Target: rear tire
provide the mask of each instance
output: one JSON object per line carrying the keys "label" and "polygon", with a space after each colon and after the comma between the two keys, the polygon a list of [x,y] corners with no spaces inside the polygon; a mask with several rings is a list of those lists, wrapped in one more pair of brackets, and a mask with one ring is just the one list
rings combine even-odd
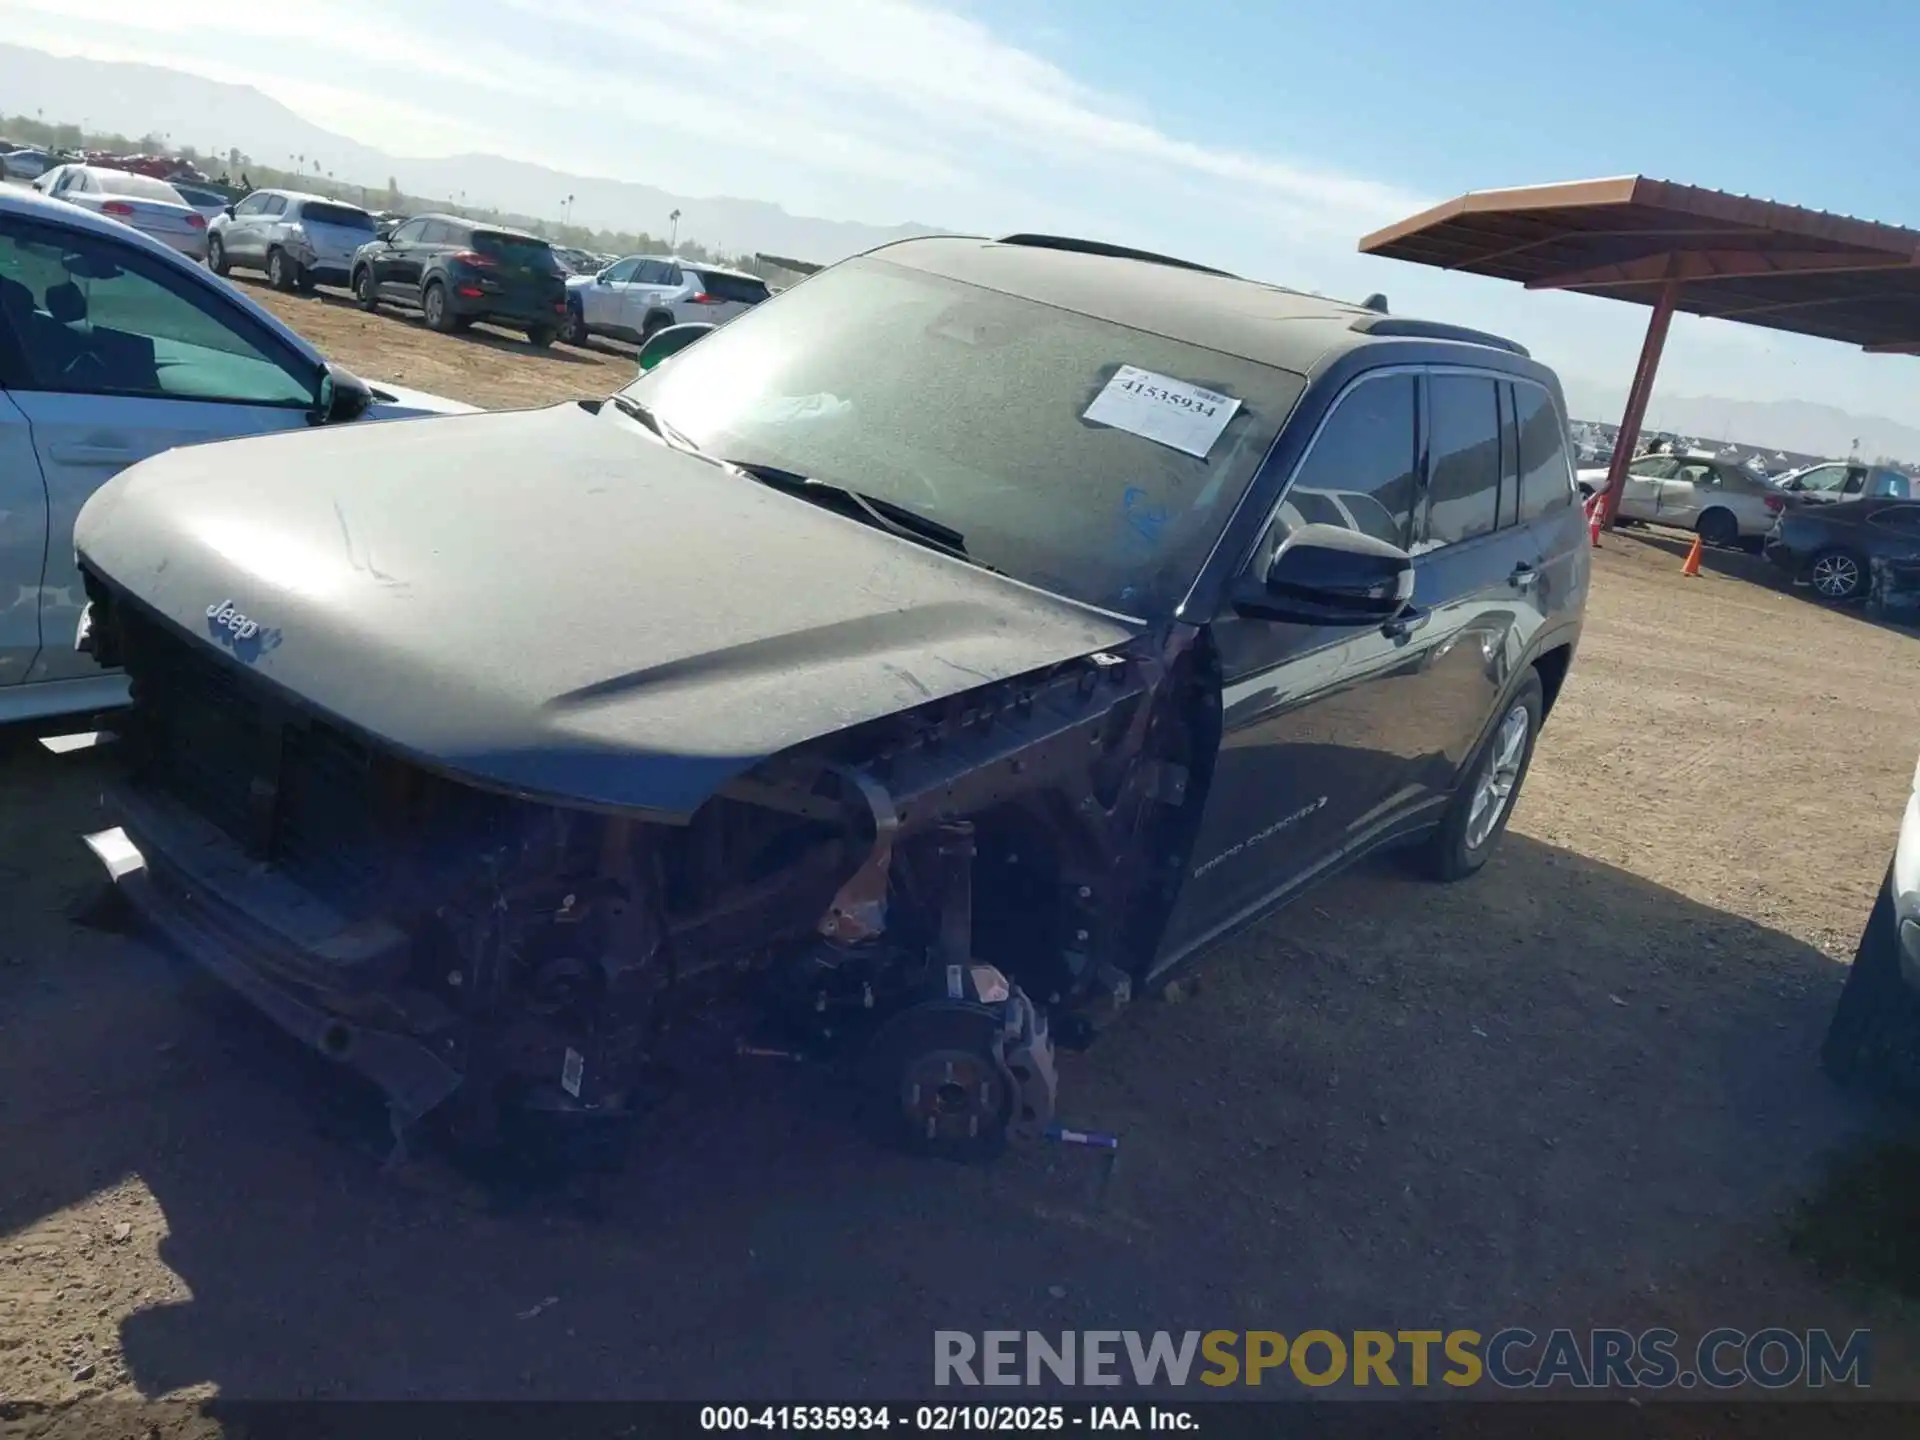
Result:
{"label": "rear tire", "polygon": [[559,334],[553,326],[542,326],[530,329],[527,333],[527,339],[534,348],[543,349],[550,347]]}
{"label": "rear tire", "polygon": [[281,249],[270,249],[267,258],[267,276],[270,288],[283,292],[295,289],[301,269]]}
{"label": "rear tire", "polygon": [[1863,597],[1868,589],[1867,566],[1859,556],[1845,549],[1835,548],[1818,553],[1809,563],[1807,572],[1810,585],[1821,599],[1834,604],[1850,603]]}
{"label": "rear tire", "polygon": [[1732,547],[1739,542],[1739,529],[1737,520],[1730,511],[1720,508],[1706,510],[1698,519],[1696,529],[1705,544],[1720,547]]}
{"label": "rear tire", "polygon": [[446,295],[444,284],[437,279],[427,283],[422,292],[422,308],[427,326],[440,333],[453,333],[456,327],[454,316]]}
{"label": "rear tire", "polygon": [[577,304],[570,303],[562,336],[569,345],[584,346],[588,343],[591,334],[584,320],[582,308]]}
{"label": "rear tire", "polygon": [[371,267],[363,267],[354,275],[353,289],[361,309],[368,312],[377,311],[380,303],[378,289]]}
{"label": "rear tire", "polygon": [[660,330],[674,323],[671,316],[656,312],[647,316],[644,321],[639,336],[639,343],[643,344]]}
{"label": "rear tire", "polygon": [[209,270],[216,275],[224,277],[230,273],[230,267],[221,238],[216,234],[209,238],[208,254],[206,263]]}
{"label": "rear tire", "polygon": [[[1418,866],[1433,879],[1451,883],[1476,873],[1490,857],[1507,826],[1531,762],[1544,711],[1544,690],[1538,671],[1532,668],[1502,708],[1499,718],[1470,765],[1440,825],[1418,852]],[[1489,818],[1486,809],[1498,806]]]}

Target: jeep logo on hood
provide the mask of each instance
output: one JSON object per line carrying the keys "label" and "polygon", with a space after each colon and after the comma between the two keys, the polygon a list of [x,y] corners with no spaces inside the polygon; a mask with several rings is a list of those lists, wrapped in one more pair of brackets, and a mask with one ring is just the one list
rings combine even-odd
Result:
{"label": "jeep logo on hood", "polygon": [[206,607],[207,633],[217,643],[227,647],[240,659],[249,662],[278,645],[280,638],[279,631],[264,628],[256,621],[238,611],[233,601],[228,599]]}

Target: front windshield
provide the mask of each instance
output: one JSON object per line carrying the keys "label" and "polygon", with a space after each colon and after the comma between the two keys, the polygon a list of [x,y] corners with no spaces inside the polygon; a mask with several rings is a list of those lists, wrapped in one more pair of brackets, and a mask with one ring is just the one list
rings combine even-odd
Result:
{"label": "front windshield", "polygon": [[[1302,377],[1245,359],[867,257],[835,267],[715,330],[668,365],[643,375],[626,392],[703,450],[738,462],[779,467],[904,507],[962,534],[969,556],[1024,581],[1137,617],[1166,614],[1184,594],[1304,385]],[[1230,415],[1197,456],[1126,428],[1127,416],[1184,385],[1214,392]],[[1151,393],[1132,410],[1107,403],[1122,366],[1145,372]],[[1115,423],[1085,418],[1098,396]]]}

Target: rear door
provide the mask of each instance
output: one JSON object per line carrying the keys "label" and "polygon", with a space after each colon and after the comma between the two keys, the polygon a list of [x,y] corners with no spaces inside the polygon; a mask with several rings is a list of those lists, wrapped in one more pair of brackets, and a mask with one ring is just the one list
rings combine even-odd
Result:
{"label": "rear door", "polygon": [[16,363],[4,379],[8,401],[24,418],[45,488],[47,520],[43,575],[37,592],[39,655],[26,678],[47,681],[93,674],[92,660],[71,648],[84,594],[73,560],[72,526],[79,509],[96,489],[129,464],[178,445],[305,426],[316,402],[320,376],[316,366],[233,302],[217,282],[197,279],[131,246],[91,233],[0,214],[0,276],[6,277],[4,315]]}
{"label": "rear door", "polygon": [[1676,466],[1673,474],[1658,483],[1654,519],[1686,529],[1694,526],[1718,484],[1718,477],[1713,465],[1702,461],[1681,461]]}
{"label": "rear door", "polygon": [[1517,492],[1517,444],[1507,437],[1515,429],[1507,378],[1487,372],[1435,368],[1426,375],[1427,504],[1417,526],[1415,602],[1429,611],[1418,676],[1405,687],[1419,697],[1422,724],[1407,779],[1419,801],[1434,802],[1448,796],[1490,721],[1529,625],[1520,624],[1521,612],[1535,605],[1543,553],[1528,524],[1514,522],[1515,505],[1502,515],[1502,497]]}
{"label": "rear door", "polygon": [[643,332],[648,315],[660,307],[665,297],[680,287],[678,268],[670,262],[653,259],[642,259],[623,299],[623,326],[636,333]]}
{"label": "rear door", "polygon": [[1657,513],[1659,485],[1674,474],[1677,468],[1677,461],[1671,456],[1647,456],[1631,461],[1623,485],[1619,513],[1635,519],[1650,520]]}

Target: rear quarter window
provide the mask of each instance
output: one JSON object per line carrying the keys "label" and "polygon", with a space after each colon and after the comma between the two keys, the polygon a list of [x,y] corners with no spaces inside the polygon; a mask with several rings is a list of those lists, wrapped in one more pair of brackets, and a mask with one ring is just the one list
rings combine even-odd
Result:
{"label": "rear quarter window", "polygon": [[561,267],[549,244],[535,237],[524,237],[477,230],[472,237],[472,246],[477,252],[511,264],[519,265],[548,273],[560,273]]}
{"label": "rear quarter window", "polygon": [[375,229],[371,214],[353,207],[322,203],[308,203],[302,207],[301,215],[303,219],[310,222],[363,231],[370,233]]}
{"label": "rear quarter window", "polygon": [[1566,433],[1557,408],[1545,389],[1530,383],[1515,383],[1514,390],[1519,441],[1520,491],[1520,518],[1523,523],[1548,516],[1573,503],[1572,469],[1568,459]]}
{"label": "rear quarter window", "polygon": [[769,292],[765,282],[758,279],[713,272],[693,271],[695,283],[704,291],[725,301],[748,304],[757,304],[769,298]]}

